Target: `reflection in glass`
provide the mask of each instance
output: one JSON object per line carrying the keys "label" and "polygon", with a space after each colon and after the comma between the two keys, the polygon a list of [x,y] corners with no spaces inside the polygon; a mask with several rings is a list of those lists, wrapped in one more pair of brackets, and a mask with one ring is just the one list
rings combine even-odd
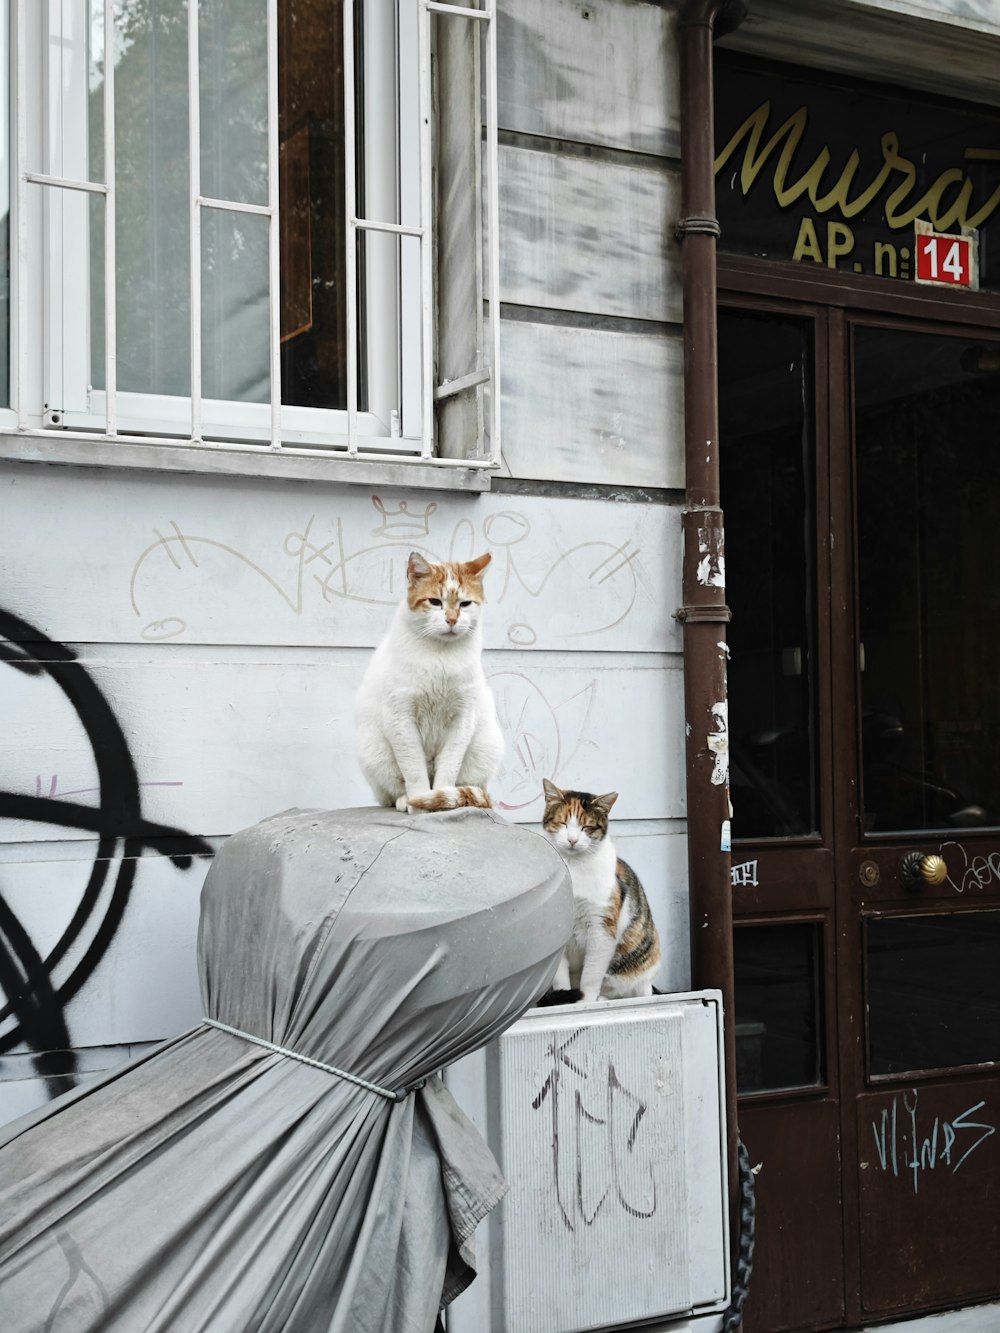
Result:
{"label": "reflection in glass", "polygon": [[267,5],[240,0],[199,0],[199,77],[201,133],[201,191],[206,197],[260,205],[268,204],[267,15]]}
{"label": "reflection in glass", "polygon": [[868,1034],[868,1061],[870,1075],[886,1075],[1000,1061],[1000,911],[870,920],[866,927]]}
{"label": "reflection in glass", "polygon": [[722,504],[725,516],[727,599],[734,615],[728,631],[733,835],[742,838],[809,834],[816,830],[815,667],[813,442],[811,325],[803,321],[752,312],[719,312],[719,379]]}
{"label": "reflection in glass", "polygon": [[203,391],[206,398],[245,402],[268,402],[270,394],[269,357],[268,232],[267,219],[258,215],[216,209],[205,210],[202,220],[202,357]]}
{"label": "reflection in glass", "polygon": [[817,923],[782,925],[740,926],[734,930],[734,956],[737,1084],[740,1094],[815,1086],[823,1082],[821,975],[821,929]]}
{"label": "reflection in glass", "polygon": [[[115,0],[117,367],[118,391],[184,396],[190,392],[190,304],[187,4],[183,0]],[[91,253],[97,260],[91,271],[91,352],[93,385],[104,388],[103,215],[91,208]],[[100,179],[104,172],[102,127],[104,50],[94,43],[95,67],[90,80],[89,125],[91,176]],[[103,4],[91,0],[92,38],[103,37]]]}
{"label": "reflection in glass", "polygon": [[859,544],[864,824],[867,832],[981,827],[997,823],[1000,805],[1000,671],[1000,446],[1000,345],[972,343],[962,339],[863,327],[855,330],[854,352]]}
{"label": "reflection in glass", "polygon": [[[279,113],[282,273],[281,322],[283,402],[294,404],[335,408],[346,407],[346,254],[344,206],[343,0],[280,0],[279,11]],[[360,355],[359,404],[365,407],[364,364]],[[361,235],[359,279],[364,262],[364,239]],[[356,23],[363,20],[363,6],[355,6]]]}

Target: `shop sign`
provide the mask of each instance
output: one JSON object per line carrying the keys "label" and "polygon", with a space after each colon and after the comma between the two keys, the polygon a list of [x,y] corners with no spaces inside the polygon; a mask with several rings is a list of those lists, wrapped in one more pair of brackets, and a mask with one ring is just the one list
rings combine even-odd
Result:
{"label": "shop sign", "polygon": [[720,51],[716,71],[716,191],[722,250],[891,279],[937,283],[969,289],[1000,286],[1000,113],[782,65],[753,63]]}

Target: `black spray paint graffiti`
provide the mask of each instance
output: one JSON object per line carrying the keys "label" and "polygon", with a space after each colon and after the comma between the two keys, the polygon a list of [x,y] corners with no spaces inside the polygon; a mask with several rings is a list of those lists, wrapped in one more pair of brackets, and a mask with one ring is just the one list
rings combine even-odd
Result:
{"label": "black spray paint graffiti", "polygon": [[[612,1059],[598,1059],[588,1071],[569,1050],[585,1030],[579,1027],[564,1040],[553,1039],[546,1050],[552,1067],[530,1106],[538,1111],[548,1099],[551,1122],[552,1172],[557,1201],[566,1227],[573,1232],[579,1219],[590,1228],[609,1199],[634,1219],[653,1218],[657,1207],[656,1181],[649,1160],[637,1161],[635,1151],[642,1121],[649,1109],[646,1102],[623,1085]],[[640,1184],[642,1188],[637,1198],[629,1193]],[[584,1101],[585,1095],[593,1099],[589,1108]],[[584,1139],[590,1139],[589,1152],[584,1146]],[[602,1115],[591,1108],[596,1104]]]}
{"label": "black spray paint graffiti", "polygon": [[[14,1025],[0,1037],[0,1055],[24,1041],[34,1053],[38,1076],[48,1078],[53,1095],[75,1085],[75,1066],[64,1008],[94,973],[119,928],[135,881],[138,857],[147,849],[167,856],[178,869],[189,869],[194,856],[213,854],[204,839],[143,818],[138,775],[125,737],[108,701],[73,651],[12,614],[0,610],[0,662],[30,676],[49,676],[72,705],[92,747],[98,778],[99,801],[96,807],[46,796],[0,791],[0,817],[82,830],[98,835],[93,867],[76,908],[55,944],[43,956],[0,891],[0,992],[6,999],[0,1010],[0,1025],[12,1020]],[[88,930],[93,933],[82,954],[56,983],[53,973]],[[104,901],[103,917],[97,917]]]}

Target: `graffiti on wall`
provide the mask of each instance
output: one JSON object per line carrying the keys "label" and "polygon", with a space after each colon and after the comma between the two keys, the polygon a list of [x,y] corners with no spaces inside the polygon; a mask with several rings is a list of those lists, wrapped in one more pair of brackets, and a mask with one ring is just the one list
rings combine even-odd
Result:
{"label": "graffiti on wall", "polygon": [[[340,514],[321,519],[316,515],[253,547],[204,523],[166,522],[152,530],[153,539],[134,558],[129,579],[130,608],[146,641],[184,641],[219,632],[220,612],[232,610],[235,637],[246,632],[238,610],[244,605],[259,624],[261,602],[274,608],[276,627],[296,620],[314,627],[318,638],[330,631],[318,612],[351,606],[357,611],[349,632],[376,642],[405,589],[406,553],[415,549],[430,561],[467,559],[488,548],[494,557],[488,576],[489,621],[507,650],[534,649],[542,638],[547,645],[581,650],[591,637],[610,631],[634,614],[643,587],[642,548],[635,535],[568,539],[542,530],[543,522],[524,509],[505,508],[476,517],[447,517],[439,501],[413,497],[390,500],[371,495],[373,515],[349,526]],[[541,779],[569,772],[581,753],[599,687],[594,679],[553,690],[520,670],[505,667],[489,673],[506,742],[506,758],[493,793],[501,810],[521,811],[541,800]],[[378,612],[365,622],[364,609]]]}
{"label": "graffiti on wall", "polygon": [[202,838],[145,818],[142,808],[141,786],[128,742],[107,699],[73,650],[11,613],[0,611],[0,663],[28,676],[47,677],[69,701],[89,741],[97,772],[96,805],[58,797],[55,778],[45,792],[38,783],[34,794],[0,790],[0,818],[84,831],[98,838],[89,874],[54,943],[40,950],[0,888],[0,1055],[24,1042],[34,1054],[36,1069],[54,1095],[77,1082],[65,1007],[88,981],[108,950],[121,923],[135,882],[139,858],[148,850],[168,858],[179,870],[189,869],[195,856],[210,856],[213,850]]}
{"label": "graffiti on wall", "polygon": [[[530,648],[538,641],[538,615],[550,621],[552,608],[573,605],[575,622],[560,635],[569,644],[620,625],[634,609],[641,584],[639,569],[641,550],[630,537],[620,542],[598,538],[572,542],[540,562],[527,554],[533,529],[528,515],[511,509],[487,514],[479,527],[465,517],[440,532],[435,526],[436,500],[423,504],[403,500],[388,506],[377,494],[370,498],[381,521],[362,538],[350,538],[339,515],[326,532],[313,514],[304,524],[286,533],[270,558],[255,559],[231,542],[222,541],[208,532],[190,531],[174,520],[153,531],[154,539],[135,559],[129,579],[132,613],[145,622],[140,633],[148,642],[176,639],[189,630],[184,605],[196,581],[210,582],[215,597],[226,598],[236,572],[251,575],[258,588],[297,617],[303,615],[310,598],[324,604],[348,603],[393,607],[405,592],[405,552],[415,550],[431,561],[468,559],[487,547],[495,558],[490,574],[490,601],[502,611],[516,605],[529,611],[514,610],[502,628],[508,648]],[[147,620],[153,600],[158,614]]]}

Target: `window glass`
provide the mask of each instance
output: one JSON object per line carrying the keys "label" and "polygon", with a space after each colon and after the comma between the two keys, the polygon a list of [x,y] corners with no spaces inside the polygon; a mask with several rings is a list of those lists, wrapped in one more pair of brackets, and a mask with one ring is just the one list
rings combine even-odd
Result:
{"label": "window glass", "polygon": [[[187,6],[184,0],[115,0],[115,77],[117,352],[117,386],[120,392],[186,396],[190,391],[190,276],[188,70]],[[92,384],[104,389],[104,275],[103,200],[92,205],[91,334]],[[91,78],[89,122],[91,177],[103,177],[103,73],[105,57],[103,46],[97,51],[96,68]],[[103,5],[91,0],[91,33],[103,42]]]}
{"label": "window glass", "polygon": [[[202,193],[207,197],[260,205],[268,204],[267,7],[258,0],[199,0],[199,57],[201,172]],[[296,8],[286,0],[281,9]]]}
{"label": "window glass", "polygon": [[[284,0],[279,5],[279,115],[282,270],[281,357],[283,402],[308,406],[343,408],[347,403],[344,186],[343,0]],[[364,407],[364,357],[360,357],[359,403]],[[354,14],[360,23],[363,8],[358,4]],[[359,281],[362,314],[364,283]]]}
{"label": "window glass", "polygon": [[869,1073],[875,1076],[946,1068],[999,1061],[1000,1053],[1000,911],[876,919],[866,923],[866,944]]}
{"label": "window glass", "polygon": [[[10,320],[10,140],[9,96],[5,94],[0,97],[0,406],[9,406]],[[10,69],[9,26],[9,0],[0,0],[0,69]]]}
{"label": "window glass", "polygon": [[1000,816],[1000,675],[995,667],[1000,654],[1000,408],[1000,344],[861,326],[854,335],[860,606],[864,826],[868,833],[995,826]]}
{"label": "window glass", "polygon": [[202,251],[202,361],[203,391],[206,397],[243,402],[269,402],[270,393],[269,356],[268,222],[262,216],[226,210],[204,210],[201,227]]}
{"label": "window glass", "polygon": [[733,836],[745,838],[809,834],[817,829],[815,639],[815,542],[811,325],[802,321],[753,312],[726,310],[719,313],[719,367],[721,487],[726,529],[726,591],[733,618],[727,634],[731,654],[728,667]]}
{"label": "window glass", "polygon": [[823,1081],[821,978],[821,927],[815,923],[739,926],[734,931],[734,957],[737,1085],[740,1094],[816,1086]]}
{"label": "window glass", "polygon": [[[118,391],[184,397],[190,393],[190,273],[188,47],[187,0],[116,0],[115,98]],[[343,16],[340,0],[278,0],[278,123],[281,206],[280,247],[283,402],[302,406],[346,406]],[[203,198],[261,206],[268,204],[267,7],[263,0],[201,0],[199,30],[200,185]],[[269,399],[268,227],[264,217],[203,206],[200,211],[201,243],[203,393],[207,397],[257,403]],[[89,199],[90,214],[91,383],[104,388],[103,199]],[[90,177],[103,177],[103,5],[90,0],[91,58],[88,128]],[[364,410],[364,357],[359,357],[360,407]]]}

